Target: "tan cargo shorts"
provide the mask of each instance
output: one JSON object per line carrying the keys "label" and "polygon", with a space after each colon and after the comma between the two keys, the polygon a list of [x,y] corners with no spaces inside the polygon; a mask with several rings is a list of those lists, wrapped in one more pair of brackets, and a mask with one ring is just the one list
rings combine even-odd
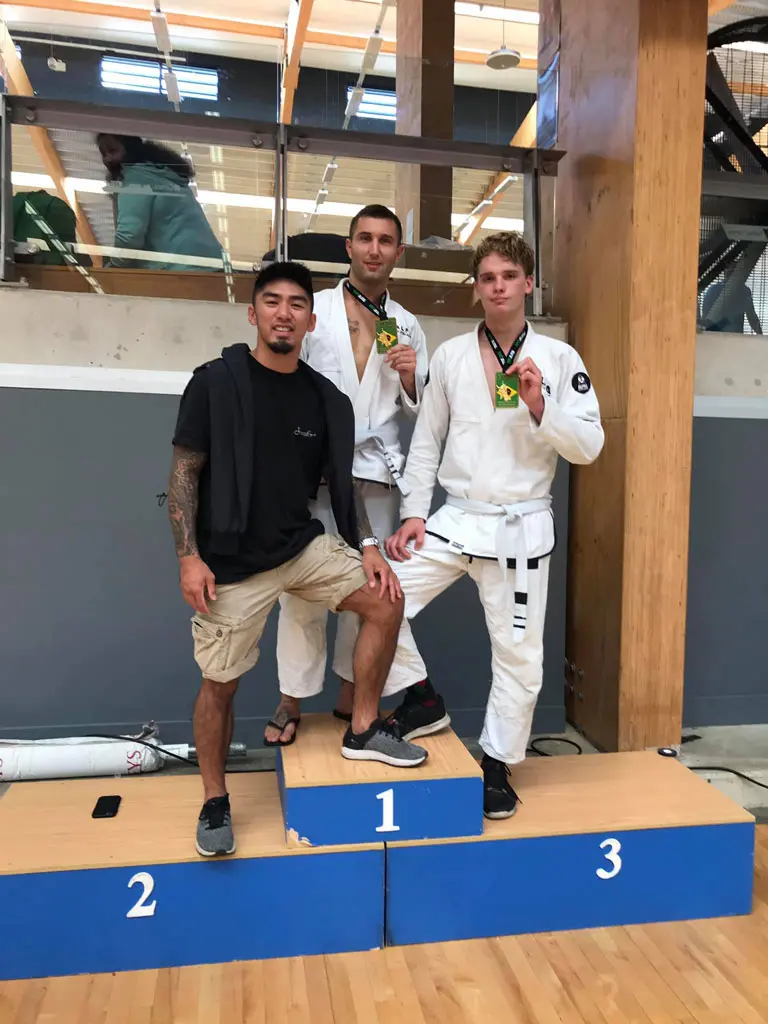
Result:
{"label": "tan cargo shorts", "polygon": [[196,614],[192,619],[195,659],[205,678],[222,683],[236,680],[256,664],[259,654],[258,644],[271,609],[283,593],[291,593],[307,601],[323,604],[333,612],[351,594],[367,583],[360,553],[347,545],[339,536],[324,534],[314,540],[296,557],[274,569],[257,574],[239,582],[216,587],[217,600],[209,603],[210,615]]}

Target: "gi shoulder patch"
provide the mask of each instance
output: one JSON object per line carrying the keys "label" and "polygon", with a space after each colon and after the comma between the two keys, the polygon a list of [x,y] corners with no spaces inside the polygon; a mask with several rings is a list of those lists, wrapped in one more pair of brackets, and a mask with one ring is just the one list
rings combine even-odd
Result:
{"label": "gi shoulder patch", "polygon": [[583,372],[577,372],[572,379],[572,388],[580,394],[587,394],[591,388],[591,381],[588,375]]}

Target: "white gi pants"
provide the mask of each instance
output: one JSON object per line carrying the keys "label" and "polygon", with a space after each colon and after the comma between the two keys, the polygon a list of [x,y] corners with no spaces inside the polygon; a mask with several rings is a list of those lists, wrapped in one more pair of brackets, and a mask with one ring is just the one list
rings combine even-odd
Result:
{"label": "white gi pants", "polygon": [[[281,596],[277,636],[277,654],[279,686],[283,694],[298,698],[314,696],[322,691],[325,677],[327,649],[327,609],[319,604],[307,602],[290,594]],[[364,484],[362,492],[366,510],[374,533],[382,542],[393,533],[399,523],[400,491],[370,482]],[[408,622],[404,619],[401,628],[397,659],[389,674],[383,692],[388,697],[427,677],[426,668],[412,637]],[[333,665],[333,672],[342,679],[353,681],[353,655],[360,624],[359,616],[350,612],[341,612],[338,616]],[[311,514],[322,522],[327,532],[337,533],[327,488],[322,487]]]}
{"label": "white gi pants", "polygon": [[[405,615],[410,620],[465,573],[476,583],[483,608],[491,644],[492,682],[480,744],[485,753],[510,765],[523,761],[531,730],[533,714],[543,678],[543,635],[547,596],[550,557],[538,559],[538,569],[528,571],[527,621],[523,641],[512,641],[515,570],[509,568],[505,583],[497,559],[472,558],[452,552],[444,541],[428,535],[420,551],[411,550],[411,560],[395,564],[406,602]],[[412,634],[401,632],[395,662],[413,659],[417,652]]]}

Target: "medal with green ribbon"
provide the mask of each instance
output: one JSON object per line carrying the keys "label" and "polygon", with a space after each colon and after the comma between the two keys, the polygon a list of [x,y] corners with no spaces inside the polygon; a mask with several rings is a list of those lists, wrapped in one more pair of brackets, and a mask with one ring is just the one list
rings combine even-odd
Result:
{"label": "medal with green ribbon", "polygon": [[486,337],[501,367],[501,372],[496,372],[494,403],[496,409],[511,408],[517,408],[519,404],[519,375],[515,373],[510,375],[506,373],[507,369],[514,364],[518,353],[527,336],[528,330],[527,322],[523,329],[511,346],[509,352],[505,354],[497,340],[486,324],[483,325]]}
{"label": "medal with green ribbon", "polygon": [[345,287],[355,299],[377,318],[375,329],[376,346],[378,354],[386,354],[398,343],[397,322],[395,317],[388,317],[384,303],[386,292],[381,298],[378,305],[374,303],[346,279]]}

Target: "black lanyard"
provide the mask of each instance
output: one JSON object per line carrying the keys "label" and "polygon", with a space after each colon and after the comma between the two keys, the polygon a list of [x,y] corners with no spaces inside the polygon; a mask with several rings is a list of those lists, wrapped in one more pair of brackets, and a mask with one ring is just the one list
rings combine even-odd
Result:
{"label": "black lanyard", "polygon": [[513,343],[508,353],[505,354],[499,343],[486,324],[483,325],[487,339],[500,365],[502,372],[506,372],[507,369],[514,364],[515,359],[527,336],[528,330],[528,325],[526,321],[523,329]]}
{"label": "black lanyard", "polygon": [[381,296],[378,306],[375,304],[346,279],[344,283],[345,287],[355,299],[365,307],[368,311],[381,320],[386,320],[388,317],[385,306],[386,292]]}

